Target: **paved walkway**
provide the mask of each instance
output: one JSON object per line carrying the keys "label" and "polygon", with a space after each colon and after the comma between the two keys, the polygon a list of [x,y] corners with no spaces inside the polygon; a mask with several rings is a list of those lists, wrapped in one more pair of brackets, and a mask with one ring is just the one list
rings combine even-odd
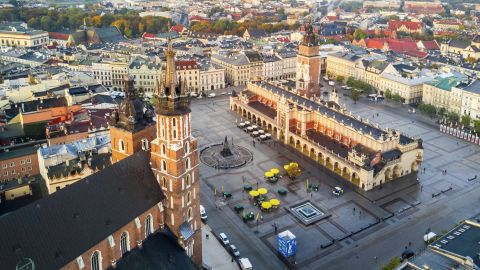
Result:
{"label": "paved walkway", "polygon": [[[234,260],[232,263],[232,256],[227,252],[225,248],[213,234],[212,230],[208,224],[202,224],[202,243],[203,263],[207,265],[212,267],[213,270],[235,270],[240,269],[238,265]],[[207,233],[209,236],[208,240],[206,237]]]}

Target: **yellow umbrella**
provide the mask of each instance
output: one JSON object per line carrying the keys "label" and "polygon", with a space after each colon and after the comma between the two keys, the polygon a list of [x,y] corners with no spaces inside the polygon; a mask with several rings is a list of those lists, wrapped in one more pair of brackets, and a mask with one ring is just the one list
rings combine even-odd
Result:
{"label": "yellow umbrella", "polygon": [[275,175],[279,173],[279,170],[277,168],[273,168],[269,171]]}
{"label": "yellow umbrella", "polygon": [[298,167],[298,163],[294,162],[291,162],[289,165],[294,168]]}
{"label": "yellow umbrella", "polygon": [[270,209],[272,206],[270,202],[262,202],[261,207],[264,209]]}
{"label": "yellow umbrella", "polygon": [[280,205],[280,200],[279,200],[275,198],[274,198],[269,201],[272,206],[276,206]]}
{"label": "yellow umbrella", "polygon": [[268,190],[265,188],[260,188],[259,187],[258,192],[260,195],[264,195],[268,193]]}
{"label": "yellow umbrella", "polygon": [[265,172],[264,176],[265,174],[265,177],[270,178],[274,176],[274,175],[275,174],[270,171],[266,172]]}
{"label": "yellow umbrella", "polygon": [[285,165],[284,164],[284,168],[287,172],[289,170],[290,166],[289,164]]}
{"label": "yellow umbrella", "polygon": [[249,193],[249,195],[253,197],[257,197],[259,194],[260,193],[256,190],[251,190]]}

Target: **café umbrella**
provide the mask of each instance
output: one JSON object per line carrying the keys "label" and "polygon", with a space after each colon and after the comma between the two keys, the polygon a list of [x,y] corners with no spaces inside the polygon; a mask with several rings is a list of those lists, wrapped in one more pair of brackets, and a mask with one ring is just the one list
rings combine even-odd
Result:
{"label": "caf\u00e9 umbrella", "polygon": [[274,173],[270,171],[266,172],[265,172],[264,176],[267,178],[272,178],[274,175]]}
{"label": "caf\u00e9 umbrella", "polygon": [[279,173],[279,170],[276,168],[272,168],[270,171],[271,173],[275,175]]}
{"label": "caf\u00e9 umbrella", "polygon": [[274,198],[269,201],[272,206],[279,206],[280,204],[280,200],[279,200],[275,198]]}
{"label": "caf\u00e9 umbrella", "polygon": [[257,197],[259,194],[260,193],[256,190],[251,190],[249,193],[249,195],[253,197]]}
{"label": "caf\u00e9 umbrella", "polygon": [[270,202],[262,202],[261,207],[264,209],[270,209],[272,206]]}
{"label": "caf\u00e9 umbrella", "polygon": [[264,195],[268,193],[268,190],[265,188],[260,188],[259,187],[258,192],[260,195]]}

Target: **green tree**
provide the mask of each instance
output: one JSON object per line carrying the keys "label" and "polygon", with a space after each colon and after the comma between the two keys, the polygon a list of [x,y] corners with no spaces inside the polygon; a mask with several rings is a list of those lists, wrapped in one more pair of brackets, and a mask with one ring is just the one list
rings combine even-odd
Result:
{"label": "green tree", "polygon": [[356,103],[360,98],[360,92],[354,89],[351,92],[351,98],[354,102],[355,105]]}
{"label": "green tree", "polygon": [[392,99],[392,94],[391,90],[387,89],[384,93],[386,99]]}
{"label": "green tree", "polygon": [[356,29],[358,30],[355,30],[354,34],[354,38],[357,40],[359,40],[367,38],[368,36],[365,32],[360,29]]}
{"label": "green tree", "polygon": [[395,93],[394,95],[393,93],[392,100],[394,100],[396,102],[400,102],[402,101],[402,97],[397,93]]}
{"label": "green tree", "polygon": [[447,119],[451,122],[456,123],[459,121],[459,116],[458,114],[454,112],[450,112],[447,117],[449,118]]}
{"label": "green tree", "polygon": [[336,79],[337,82],[342,83],[345,79],[345,77],[343,76],[337,76]]}
{"label": "green tree", "polygon": [[444,116],[446,113],[446,109],[442,107],[438,109],[438,113],[440,116]]}
{"label": "green tree", "polygon": [[470,116],[468,115],[463,115],[461,118],[461,124],[465,127],[470,127],[471,122],[472,120]]}
{"label": "green tree", "polygon": [[399,257],[395,257],[388,262],[390,263],[385,264],[382,266],[382,270],[392,270],[401,263],[401,259]]}
{"label": "green tree", "polygon": [[480,133],[480,120],[474,120],[474,128],[475,132]]}

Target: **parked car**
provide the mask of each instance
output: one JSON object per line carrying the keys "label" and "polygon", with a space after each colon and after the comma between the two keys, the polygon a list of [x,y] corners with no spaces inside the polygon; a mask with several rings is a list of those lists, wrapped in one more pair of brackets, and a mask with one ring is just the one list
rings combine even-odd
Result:
{"label": "parked car", "polygon": [[196,92],[192,92],[189,94],[193,97],[198,97],[198,94]]}
{"label": "parked car", "polygon": [[329,81],[328,83],[330,86],[334,86],[335,84],[335,82],[334,81]]}
{"label": "parked car", "polygon": [[337,186],[338,187],[335,187],[332,191],[333,195],[338,196],[342,195],[344,192],[345,191],[341,188]]}
{"label": "parked car", "polygon": [[234,256],[238,258],[240,256],[240,252],[238,250],[235,245],[234,246],[233,244],[229,246],[229,249]]}
{"label": "parked car", "polygon": [[208,95],[209,98],[214,98],[216,96],[215,93],[211,93],[209,94]]}
{"label": "parked car", "polygon": [[248,258],[240,258],[239,261],[240,266],[242,270],[252,270],[253,268],[251,263]]}
{"label": "parked car", "polygon": [[228,246],[229,244],[230,243],[228,238],[225,233],[220,233],[219,235],[222,242],[225,246]]}
{"label": "parked car", "polygon": [[205,209],[201,204],[200,206],[200,213],[201,219],[204,223],[207,219],[207,215]]}

